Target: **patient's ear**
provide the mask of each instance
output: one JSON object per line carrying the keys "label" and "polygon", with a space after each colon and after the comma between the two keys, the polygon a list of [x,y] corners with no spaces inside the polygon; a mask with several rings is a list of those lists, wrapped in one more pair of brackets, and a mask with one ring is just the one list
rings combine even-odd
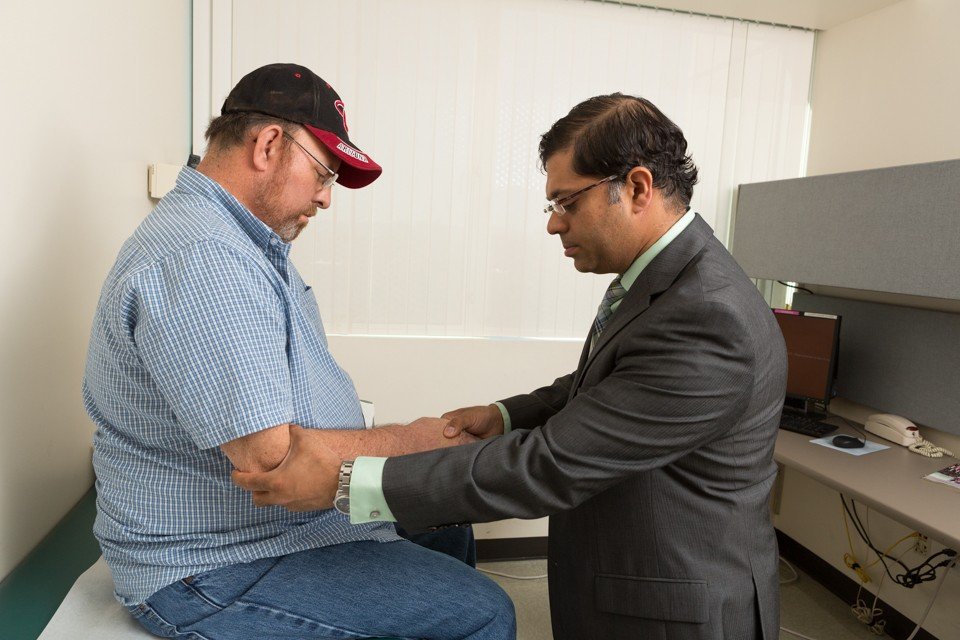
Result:
{"label": "patient's ear", "polygon": [[283,129],[279,125],[273,124],[265,127],[258,132],[252,146],[251,155],[251,164],[258,171],[269,171],[279,165],[283,154]]}

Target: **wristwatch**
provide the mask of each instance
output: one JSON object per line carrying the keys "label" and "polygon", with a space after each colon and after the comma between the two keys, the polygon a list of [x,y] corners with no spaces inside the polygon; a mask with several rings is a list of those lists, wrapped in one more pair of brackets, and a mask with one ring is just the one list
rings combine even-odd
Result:
{"label": "wristwatch", "polygon": [[339,478],[337,491],[333,503],[336,510],[346,515],[350,515],[350,498],[349,494],[351,477],[354,464],[354,460],[342,461],[339,473]]}

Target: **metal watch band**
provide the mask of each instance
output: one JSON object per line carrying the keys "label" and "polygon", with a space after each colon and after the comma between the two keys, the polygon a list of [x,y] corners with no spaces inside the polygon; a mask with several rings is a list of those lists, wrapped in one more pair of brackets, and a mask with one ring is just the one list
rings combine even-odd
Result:
{"label": "metal watch band", "polygon": [[338,486],[334,502],[334,507],[342,513],[349,515],[350,511],[349,498],[350,483],[354,464],[354,460],[348,460],[341,463],[339,473]]}

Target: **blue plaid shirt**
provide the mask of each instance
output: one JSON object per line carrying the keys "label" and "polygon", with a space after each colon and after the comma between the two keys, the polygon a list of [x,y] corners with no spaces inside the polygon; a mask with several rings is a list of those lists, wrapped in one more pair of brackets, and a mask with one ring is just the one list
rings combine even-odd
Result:
{"label": "blue plaid shirt", "polygon": [[288,259],[290,247],[213,180],[190,168],[183,168],[175,186],[124,245],[104,285],[94,319],[83,385],[85,407],[97,426],[93,446],[99,508],[94,530],[113,575],[119,600],[125,604],[139,604],[161,588],[181,578],[228,565],[356,540],[397,540],[393,526],[380,523],[355,526],[335,510],[296,514],[278,507],[254,508],[250,495],[230,483],[231,463],[218,447],[229,441],[285,422],[318,428],[363,428],[363,419],[353,383],[330,355],[314,295]]}

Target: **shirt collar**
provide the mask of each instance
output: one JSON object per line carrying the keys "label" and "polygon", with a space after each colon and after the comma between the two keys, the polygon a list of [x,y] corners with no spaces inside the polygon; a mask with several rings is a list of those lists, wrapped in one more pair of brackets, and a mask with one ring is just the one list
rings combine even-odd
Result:
{"label": "shirt collar", "polygon": [[238,225],[257,247],[269,257],[278,257],[285,260],[289,254],[291,245],[285,242],[271,229],[254,215],[231,194],[215,181],[202,173],[188,166],[184,166],[177,177],[177,187],[190,194],[199,196],[213,201],[229,212]]}
{"label": "shirt collar", "polygon": [[628,291],[645,267],[667,246],[694,220],[697,215],[691,210],[689,210],[677,221],[650,247],[639,256],[621,276],[620,282],[622,287]]}

